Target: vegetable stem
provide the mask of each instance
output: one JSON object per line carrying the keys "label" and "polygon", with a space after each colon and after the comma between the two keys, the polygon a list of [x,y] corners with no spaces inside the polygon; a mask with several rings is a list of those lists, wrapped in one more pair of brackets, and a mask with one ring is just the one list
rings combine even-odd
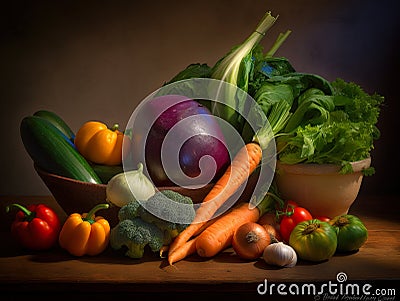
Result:
{"label": "vegetable stem", "polygon": [[84,219],[84,220],[90,222],[88,223],[93,224],[95,221],[95,213],[100,210],[103,209],[107,209],[109,208],[109,204],[98,204],[88,212],[88,213]]}
{"label": "vegetable stem", "polygon": [[253,231],[249,231],[251,232],[247,233],[246,238],[247,242],[250,243],[254,243],[258,242],[259,238],[259,236]]}
{"label": "vegetable stem", "polygon": [[114,124],[111,129],[113,131],[117,131],[119,128],[119,124]]}
{"label": "vegetable stem", "polygon": [[275,42],[271,48],[265,55],[265,57],[272,57],[280,47],[285,41],[290,34],[291,34],[291,30],[287,30],[284,34],[282,33],[281,32]]}
{"label": "vegetable stem", "polygon": [[249,205],[248,203],[249,209],[252,209],[257,208],[259,212],[260,217],[271,209],[271,204],[273,204],[276,202],[280,203],[281,201],[276,195],[270,192],[267,192],[264,197],[260,202],[260,203],[255,206],[254,205],[255,201],[254,199],[250,200]]}
{"label": "vegetable stem", "polygon": [[273,25],[277,18],[272,16],[270,12],[266,13],[254,32],[237,48],[223,59],[219,67],[215,71],[212,75],[213,78],[222,80],[233,84],[237,84],[237,75],[239,71],[240,64],[242,60],[261,40],[265,35],[268,29]]}
{"label": "vegetable stem", "polygon": [[7,213],[10,212],[11,208],[11,207],[15,207],[22,211],[24,215],[26,220],[30,222],[31,221],[32,221],[34,217],[35,219],[36,213],[29,210],[25,207],[19,204],[13,203],[15,204],[11,204],[5,208]]}
{"label": "vegetable stem", "polygon": [[312,233],[317,230],[320,226],[320,224],[310,224],[302,231],[303,235],[307,235]]}

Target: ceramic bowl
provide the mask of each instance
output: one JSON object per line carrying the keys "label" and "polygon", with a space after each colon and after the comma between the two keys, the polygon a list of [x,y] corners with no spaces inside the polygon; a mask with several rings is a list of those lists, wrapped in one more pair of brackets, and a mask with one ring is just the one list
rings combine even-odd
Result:
{"label": "ceramic bowl", "polygon": [[[97,184],[80,181],[46,172],[36,165],[34,165],[35,170],[48,188],[57,202],[66,214],[79,213],[87,212],[96,205],[100,203],[106,203],[106,184]],[[158,190],[170,189],[192,198],[193,202],[199,202],[202,200],[212,187],[213,185],[209,184],[199,189],[185,189],[177,186],[165,187],[157,187]],[[117,222],[117,217],[119,208],[115,206],[111,206],[109,209],[100,211],[97,214],[105,217],[114,226]]]}
{"label": "ceramic bowl", "polygon": [[[87,212],[97,204],[106,202],[106,184],[96,184],[84,182],[49,173],[34,165],[35,170],[48,188],[57,202],[66,214]],[[184,188],[177,186],[171,186],[157,187],[158,190],[162,190],[169,189],[180,193],[191,198],[194,203],[200,203],[211,189],[213,186],[212,182],[200,188],[194,189]],[[120,207],[112,206],[108,209],[99,211],[97,214],[106,218],[111,225],[116,225],[118,221],[117,217],[119,208]],[[256,183],[257,177],[250,177],[247,186],[243,192],[241,197],[250,199]]]}
{"label": "ceramic bowl", "polygon": [[369,167],[371,162],[371,158],[351,163],[354,173],[346,174],[339,174],[340,167],[332,164],[293,164],[295,165],[283,164],[277,160],[276,169],[276,181],[278,189],[284,199],[291,199],[310,211],[313,216],[327,216],[332,218],[339,215],[348,213],[350,207],[356,199],[360,189],[363,177],[362,170]]}

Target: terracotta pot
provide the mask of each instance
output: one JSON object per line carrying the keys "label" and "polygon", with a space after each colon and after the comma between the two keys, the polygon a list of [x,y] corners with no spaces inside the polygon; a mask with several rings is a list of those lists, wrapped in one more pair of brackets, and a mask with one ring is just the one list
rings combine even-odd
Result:
{"label": "terracotta pot", "polygon": [[276,180],[278,189],[284,199],[290,199],[294,201],[311,212],[313,216],[323,216],[334,217],[342,214],[346,214],[358,195],[363,177],[362,170],[369,167],[371,162],[371,158],[351,163],[354,171],[355,172],[348,174],[339,174],[340,166],[329,164],[293,164],[295,165],[283,164],[277,160],[276,169]]}

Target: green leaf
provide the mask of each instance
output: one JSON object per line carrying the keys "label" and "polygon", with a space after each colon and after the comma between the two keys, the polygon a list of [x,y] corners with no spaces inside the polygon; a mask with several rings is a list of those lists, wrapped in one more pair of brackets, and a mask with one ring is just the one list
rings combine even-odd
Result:
{"label": "green leaf", "polygon": [[193,78],[206,78],[210,77],[211,73],[211,66],[210,68],[207,64],[203,64],[198,63],[194,64],[191,64],[181,71],[176,75],[169,81],[163,84],[165,85],[182,80]]}
{"label": "green leaf", "polygon": [[369,167],[367,168],[362,170],[362,174],[365,176],[370,176],[374,174],[375,174],[375,168],[373,167]]}
{"label": "green leaf", "polygon": [[333,88],[329,82],[321,76],[313,74],[294,72],[295,73],[290,73],[278,76],[271,77],[268,81],[274,83],[276,82],[288,84],[293,88],[295,98],[296,98],[305,91],[310,88],[317,88],[321,90],[326,95],[333,95]]}
{"label": "green leaf", "polygon": [[290,85],[284,84],[279,84],[281,83],[276,84],[265,82],[259,89],[256,94],[254,98],[256,101],[262,108],[267,117],[269,116],[271,112],[273,107],[277,105],[277,103],[284,102],[288,104],[290,109],[292,105],[294,100],[293,91]]}
{"label": "green leaf", "polygon": [[303,126],[307,124],[315,125],[330,121],[330,113],[335,107],[333,97],[314,92],[321,91],[318,89],[313,89],[309,93],[310,89],[299,96],[298,107],[290,118],[284,130],[286,132],[290,132],[294,130],[299,126]]}
{"label": "green leaf", "polygon": [[317,125],[307,125],[304,127],[298,127],[292,136],[278,137],[279,142],[286,145],[284,149],[279,155],[280,160],[286,163],[293,162],[320,163],[329,163],[341,165],[347,162],[351,162],[361,160],[369,157],[369,153],[373,148],[373,126],[363,123],[353,123],[348,121],[339,123],[333,122],[328,122]]}
{"label": "green leaf", "polygon": [[376,124],[380,113],[380,108],[384,101],[384,97],[377,94],[376,93],[371,95],[367,94],[360,86],[352,82],[346,82],[341,79],[336,79],[332,84],[336,98],[337,98],[336,102],[340,99],[342,100],[347,99],[345,103],[340,103],[336,105],[348,114],[350,120],[354,122],[358,122],[363,121],[372,124]]}

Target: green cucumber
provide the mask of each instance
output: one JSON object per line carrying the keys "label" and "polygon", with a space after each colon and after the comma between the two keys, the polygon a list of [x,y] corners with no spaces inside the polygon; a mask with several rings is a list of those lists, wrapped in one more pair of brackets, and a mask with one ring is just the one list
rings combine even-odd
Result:
{"label": "green cucumber", "polygon": [[105,185],[106,184],[107,184],[110,179],[114,176],[120,173],[123,173],[124,171],[122,165],[117,165],[111,166],[107,165],[91,164],[91,165],[93,169]]}
{"label": "green cucumber", "polygon": [[102,182],[85,158],[66,140],[61,132],[51,123],[47,120],[38,116],[27,116],[21,121],[20,128],[20,132],[23,143],[26,150],[36,165],[48,172],[73,179],[97,184],[101,184]]}
{"label": "green cucumber", "polygon": [[55,113],[51,111],[45,110],[39,110],[33,114],[33,116],[37,116],[43,118],[47,120],[51,123],[58,129],[69,139],[73,142],[75,135],[71,128],[68,125],[60,116]]}

